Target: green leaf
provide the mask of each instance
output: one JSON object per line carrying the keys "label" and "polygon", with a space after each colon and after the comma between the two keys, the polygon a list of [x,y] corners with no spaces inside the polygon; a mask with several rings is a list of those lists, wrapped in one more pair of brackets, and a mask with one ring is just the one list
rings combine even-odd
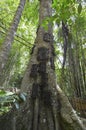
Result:
{"label": "green leaf", "polygon": [[1,96],[7,93],[3,90],[0,90],[0,96]]}
{"label": "green leaf", "polygon": [[15,102],[14,104],[17,110],[18,108],[19,110],[19,103]]}
{"label": "green leaf", "polygon": [[26,101],[26,97],[24,93],[20,93],[19,97],[21,98],[19,99],[23,99],[21,100]]}
{"label": "green leaf", "polygon": [[78,13],[80,14],[82,10],[82,7],[81,2],[78,6]]}

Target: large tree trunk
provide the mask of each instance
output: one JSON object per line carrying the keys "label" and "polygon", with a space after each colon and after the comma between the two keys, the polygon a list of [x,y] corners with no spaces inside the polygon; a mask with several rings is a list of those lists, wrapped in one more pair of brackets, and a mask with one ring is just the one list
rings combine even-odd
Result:
{"label": "large tree trunk", "polygon": [[18,25],[22,14],[22,10],[23,11],[26,0],[20,0],[20,2],[14,17],[13,20],[13,21],[9,29],[6,37],[5,40],[2,45],[0,49],[1,50],[0,53],[0,85],[1,87],[4,81],[3,79],[4,77],[2,79],[3,72],[4,74],[4,69],[7,62],[10,51],[12,44],[12,43],[14,39],[15,34],[17,30]]}
{"label": "large tree trunk", "polygon": [[[4,124],[3,126],[4,118],[1,119],[0,122],[2,130],[85,130],[85,129],[77,116],[71,106],[68,100],[60,89],[56,84],[56,78],[54,69],[54,51],[53,44],[52,27],[50,23],[49,23],[47,32],[45,31],[41,25],[43,20],[47,17],[51,17],[52,12],[51,8],[52,0],[40,0],[40,11],[39,22],[39,26],[35,43],[34,49],[32,53],[30,61],[24,77],[23,82],[22,80],[21,92],[27,92],[27,101],[23,104],[21,105],[20,110],[12,112],[11,113],[13,114],[13,118],[11,118],[11,124],[9,128]],[[10,119],[6,118],[5,119],[9,121],[9,120]]]}

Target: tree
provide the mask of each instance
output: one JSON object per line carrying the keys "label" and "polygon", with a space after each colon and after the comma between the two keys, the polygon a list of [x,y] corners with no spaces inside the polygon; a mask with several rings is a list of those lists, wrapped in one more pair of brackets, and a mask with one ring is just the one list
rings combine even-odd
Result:
{"label": "tree", "polygon": [[[55,73],[54,58],[55,54],[54,53],[53,39],[52,30],[52,25],[49,21],[48,26],[46,32],[42,25],[42,22],[46,19],[44,18],[49,18],[52,14],[51,3],[52,5],[52,0],[48,0],[44,1],[45,0],[40,0],[39,20],[39,26],[37,30],[37,36],[35,42],[35,44],[32,50],[31,58],[24,77],[22,82],[21,91],[22,92],[26,92],[27,94],[27,101],[23,104],[21,106],[19,110],[15,112],[16,111],[11,111],[12,116],[9,118],[10,113],[6,116],[4,121],[4,117],[1,118],[0,123],[2,130],[7,130],[11,129],[16,130],[85,130],[84,126],[82,124],[72,108],[67,98],[63,93],[59,87],[57,86]],[[10,123],[13,125],[8,125]]]}
{"label": "tree", "polygon": [[6,37],[0,49],[1,49],[0,56],[0,86],[2,86],[3,82],[2,76],[3,74],[4,69],[8,59],[9,55],[13,40],[14,40],[15,33],[16,33],[19,22],[22,14],[22,10],[23,11],[26,0],[20,0],[20,2],[14,17],[13,20],[13,21],[9,29]]}

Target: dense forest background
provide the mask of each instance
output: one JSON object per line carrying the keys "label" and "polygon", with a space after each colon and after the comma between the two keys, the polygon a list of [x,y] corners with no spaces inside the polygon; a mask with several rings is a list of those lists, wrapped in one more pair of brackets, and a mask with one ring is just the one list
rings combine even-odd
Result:
{"label": "dense forest background", "polygon": [[[84,0],[54,0],[52,5],[53,11],[53,16],[49,18],[47,18],[43,21],[42,25],[47,31],[47,25],[50,21],[53,26],[54,43],[55,53],[55,70],[57,77],[57,82],[65,93],[69,98],[74,97],[77,99],[84,100],[86,101],[86,1]],[[39,9],[39,1],[37,0],[28,0],[25,5],[17,30],[17,31],[14,35],[14,39],[12,42],[11,48],[10,48],[6,64],[5,63],[4,68],[2,71],[0,67],[0,72],[0,103],[0,114],[1,114],[9,110],[10,104],[11,103],[18,99],[19,100],[17,96],[13,94],[18,90],[16,89],[21,89],[21,83],[29,60],[31,55],[34,42],[34,41],[36,37],[36,30],[38,26],[39,14],[38,15]],[[0,57],[2,51],[5,39],[6,38],[14,19],[13,19],[18,6],[20,1],[18,0],[2,0],[4,1],[0,1]],[[25,96],[24,95],[20,95],[20,97],[24,100],[25,100]],[[16,107],[18,108],[18,103],[15,103]],[[0,65],[2,61],[0,59]],[[85,107],[84,105],[85,109],[86,111],[86,105]],[[77,107],[80,107],[80,103],[79,106]],[[77,108],[80,109],[81,111],[81,108]],[[8,106],[6,105],[9,104]]]}

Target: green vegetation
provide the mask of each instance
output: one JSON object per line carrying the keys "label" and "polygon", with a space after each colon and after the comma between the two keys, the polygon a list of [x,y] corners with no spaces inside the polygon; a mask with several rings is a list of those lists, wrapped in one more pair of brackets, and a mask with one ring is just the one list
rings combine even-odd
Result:
{"label": "green vegetation", "polygon": [[26,102],[26,93],[22,93],[18,94],[20,93],[15,93],[11,92],[8,90],[9,91],[0,90],[0,115],[1,115],[9,111],[10,111],[10,110],[12,107],[14,105],[16,109],[19,109],[20,105],[20,103],[24,102],[25,100]]}

